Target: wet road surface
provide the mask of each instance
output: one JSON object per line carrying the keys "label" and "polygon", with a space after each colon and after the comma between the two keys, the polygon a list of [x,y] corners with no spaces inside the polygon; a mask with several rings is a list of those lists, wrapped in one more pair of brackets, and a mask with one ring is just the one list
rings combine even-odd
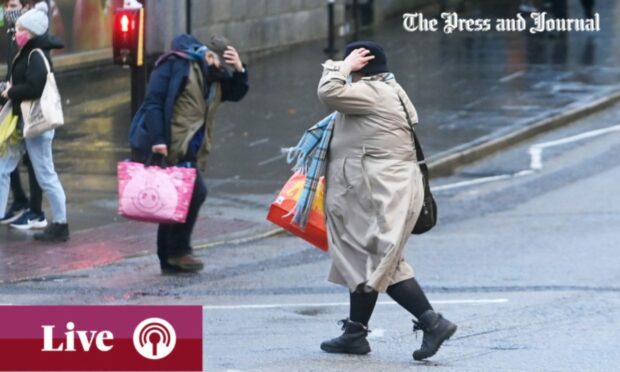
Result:
{"label": "wet road surface", "polygon": [[319,343],[340,333],[336,321],[347,316],[347,291],[326,281],[330,257],[291,236],[279,236],[250,243],[225,245],[197,252],[206,263],[204,274],[166,278],[159,275],[154,255],[126,260],[102,268],[79,270],[61,275],[0,286],[0,302],[18,304],[203,304],[205,371],[245,370],[250,371],[400,371],[405,369],[467,371],[564,371],[569,370],[614,371],[620,360],[614,339],[620,330],[618,257],[620,208],[616,186],[620,180],[618,164],[620,131],[570,141],[544,150],[541,170],[523,176],[445,190],[445,186],[495,175],[516,174],[531,167],[530,149],[537,144],[555,142],[620,125],[620,104],[610,109],[586,118],[561,130],[547,133],[497,155],[457,170],[453,176],[433,181],[439,203],[440,223],[431,233],[412,237],[408,243],[407,256],[436,309],[459,325],[459,330],[429,362],[413,363],[410,353],[422,342],[412,334],[409,315],[383,295],[370,322],[372,353],[362,358],[321,353]]}

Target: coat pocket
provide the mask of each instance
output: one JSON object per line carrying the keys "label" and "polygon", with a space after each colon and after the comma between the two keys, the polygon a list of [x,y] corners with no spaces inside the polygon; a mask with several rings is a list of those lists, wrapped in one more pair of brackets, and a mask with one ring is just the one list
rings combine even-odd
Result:
{"label": "coat pocket", "polygon": [[371,189],[369,180],[363,165],[363,158],[359,157],[353,158],[344,158],[342,173],[346,188],[345,197],[349,206],[351,203],[358,204],[364,212],[368,214],[368,217],[376,215],[376,209],[373,202]]}

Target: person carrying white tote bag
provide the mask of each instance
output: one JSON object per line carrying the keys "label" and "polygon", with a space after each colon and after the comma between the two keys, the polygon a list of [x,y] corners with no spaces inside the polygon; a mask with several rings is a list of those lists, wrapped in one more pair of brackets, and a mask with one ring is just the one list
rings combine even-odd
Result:
{"label": "person carrying white tote bag", "polygon": [[[54,165],[52,144],[55,134],[55,128],[63,123],[62,107],[54,78],[51,72],[51,63],[46,56],[54,49],[62,48],[63,44],[59,39],[49,34],[49,10],[46,2],[38,2],[36,6],[21,16],[16,22],[15,42],[19,48],[10,72],[11,83],[1,94],[4,98],[12,100],[14,114],[21,118],[18,127],[23,129],[25,139],[23,141],[37,180],[48,200],[52,216],[51,223],[46,226],[43,232],[34,234],[33,238],[39,241],[60,243],[69,240],[69,227],[67,221],[66,194]],[[1,184],[0,193],[8,192],[8,186]],[[8,171],[14,171],[16,164]]]}
{"label": "person carrying white tote bag", "polygon": [[62,126],[64,122],[61,100],[54,75],[46,58],[42,50],[37,48],[31,51],[29,55],[29,60],[33,53],[40,53],[45,63],[47,70],[47,80],[41,98],[34,100],[23,101],[20,106],[24,123],[23,134],[24,138],[34,138],[47,131]]}

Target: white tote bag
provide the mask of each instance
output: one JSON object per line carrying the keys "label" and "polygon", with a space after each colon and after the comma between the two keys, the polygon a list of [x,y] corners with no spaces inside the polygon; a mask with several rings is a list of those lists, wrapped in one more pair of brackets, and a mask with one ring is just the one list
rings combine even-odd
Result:
{"label": "white tote bag", "polygon": [[45,86],[41,98],[36,100],[23,101],[20,106],[24,122],[23,135],[24,138],[32,138],[38,136],[43,133],[61,126],[65,123],[62,108],[61,99],[54,76],[46,57],[41,49],[34,49],[29,56],[29,62],[33,52],[38,52],[42,56],[48,72]]}

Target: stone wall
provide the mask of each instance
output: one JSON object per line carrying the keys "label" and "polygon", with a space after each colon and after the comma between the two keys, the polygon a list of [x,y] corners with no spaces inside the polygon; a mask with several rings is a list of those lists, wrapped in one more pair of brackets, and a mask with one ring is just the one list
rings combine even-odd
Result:
{"label": "stone wall", "polygon": [[395,16],[402,13],[414,11],[423,7],[431,5],[439,2],[436,0],[375,0],[374,4],[375,18],[375,22],[378,23],[389,17]]}
{"label": "stone wall", "polygon": [[[240,50],[247,52],[261,51],[285,46],[324,37],[327,32],[327,12],[326,1],[322,0],[205,0],[192,2],[192,26],[194,35],[201,39],[206,39],[209,35],[216,34],[226,35]],[[343,1],[336,3],[336,20],[342,23],[344,6]]]}
{"label": "stone wall", "polygon": [[[374,0],[375,24],[380,23],[387,18],[392,17],[396,17],[407,12],[414,12],[422,10],[429,11],[434,15],[438,12],[442,3],[446,11],[454,11],[472,0]],[[489,1],[495,2],[498,0],[486,0]]]}
{"label": "stone wall", "polygon": [[146,48],[147,54],[158,54],[168,49],[173,38],[178,35],[186,32],[186,13],[184,0],[146,0],[146,21]]}
{"label": "stone wall", "polygon": [[[191,18],[192,32],[199,40],[206,40],[210,35],[217,34],[226,35],[239,50],[245,52],[257,52],[279,48],[294,44],[327,37],[327,0],[191,0]],[[149,12],[149,37],[147,41],[148,52],[157,53],[167,49],[170,40],[173,36],[186,31],[185,6],[186,0],[147,0]],[[374,24],[379,24],[387,17],[396,15],[400,12],[413,10],[437,2],[437,0],[374,0]],[[335,19],[338,32],[345,23],[345,14],[346,3],[351,4],[353,0],[335,0]],[[359,0],[360,5],[369,0]]]}

